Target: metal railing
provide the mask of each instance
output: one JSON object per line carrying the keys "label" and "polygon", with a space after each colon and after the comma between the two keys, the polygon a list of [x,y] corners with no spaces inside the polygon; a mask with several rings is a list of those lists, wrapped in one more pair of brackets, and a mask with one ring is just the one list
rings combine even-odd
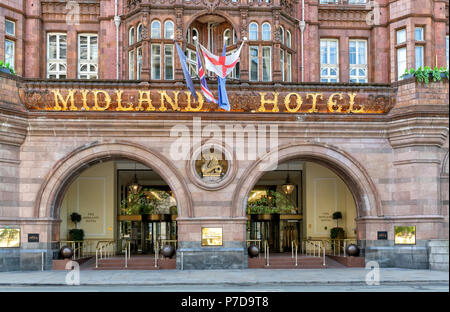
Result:
{"label": "metal railing", "polygon": [[329,245],[329,255],[338,256],[342,256],[347,257],[347,255],[346,250],[348,245],[353,244],[351,243],[357,244],[357,243],[356,239],[333,239],[326,241]]}
{"label": "metal railing", "polygon": [[132,258],[131,257],[131,242],[129,241],[125,241],[125,247],[123,251],[124,251],[125,259],[125,268],[129,267],[128,266],[128,259]]}
{"label": "metal railing", "polygon": [[303,241],[303,253],[307,256],[319,257],[321,256],[321,252],[325,253],[323,250],[324,244],[322,241],[318,240],[306,240],[308,241]]}
{"label": "metal railing", "polygon": [[155,253],[154,267],[157,268],[158,266],[159,249],[159,242],[160,241],[156,240]]}
{"label": "metal railing", "polygon": [[296,241],[294,240],[293,240],[291,245],[292,251],[292,258],[294,258],[294,250],[295,252],[295,266],[298,266],[298,245]]}
{"label": "metal railing", "polygon": [[114,253],[114,249],[115,241],[113,240],[108,240],[104,241],[98,241],[97,244],[95,253],[96,261],[96,268],[98,268],[98,264],[99,256],[100,254],[100,259],[111,257]]}

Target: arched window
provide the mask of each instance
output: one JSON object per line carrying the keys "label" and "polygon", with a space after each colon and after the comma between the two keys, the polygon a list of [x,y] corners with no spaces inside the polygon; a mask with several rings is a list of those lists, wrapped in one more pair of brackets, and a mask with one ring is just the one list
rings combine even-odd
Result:
{"label": "arched window", "polygon": [[289,30],[287,30],[286,35],[286,43],[287,47],[291,48],[291,34]]}
{"label": "arched window", "polygon": [[249,40],[258,40],[258,24],[254,22],[251,22],[249,26]]}
{"label": "arched window", "polygon": [[188,28],[186,34],[186,42],[190,42],[189,43],[191,42],[190,32],[190,28]]}
{"label": "arched window", "polygon": [[129,45],[133,45],[134,43],[134,27],[131,27],[129,30]]}
{"label": "arched window", "polygon": [[192,31],[192,42],[194,42],[194,38],[196,38],[196,40],[200,40],[199,35],[199,33],[197,29],[195,28],[193,28]]}
{"label": "arched window", "polygon": [[168,20],[164,22],[164,38],[167,39],[173,39],[174,37],[174,25],[172,21]]}
{"label": "arched window", "polygon": [[230,29],[226,29],[223,34],[224,41],[226,44],[226,46],[230,46],[232,43],[232,34]]}
{"label": "arched window", "polygon": [[284,31],[284,29],[281,25],[280,28],[280,36],[281,44],[285,44]]}
{"label": "arched window", "polygon": [[142,24],[139,24],[137,28],[137,42],[141,41],[142,39]]}
{"label": "arched window", "polygon": [[151,24],[151,38],[156,39],[160,39],[161,37],[161,23],[157,20],[153,20]]}
{"label": "arched window", "polygon": [[233,44],[236,44],[237,40],[237,35],[235,29],[233,29]]}
{"label": "arched window", "polygon": [[271,40],[271,27],[269,23],[264,23],[262,26],[262,40],[268,41]]}

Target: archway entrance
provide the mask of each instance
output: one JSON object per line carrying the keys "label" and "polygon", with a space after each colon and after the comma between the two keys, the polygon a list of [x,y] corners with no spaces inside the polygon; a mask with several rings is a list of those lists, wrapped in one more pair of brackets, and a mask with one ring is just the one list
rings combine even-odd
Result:
{"label": "archway entrance", "polygon": [[[341,177],[328,168],[316,162],[294,159],[279,164],[275,170],[266,172],[261,176],[249,193],[247,201],[247,241],[260,247],[268,266],[284,268],[307,267],[315,268],[346,265],[353,266],[360,266],[364,264],[364,260],[351,264],[347,263],[345,247],[351,244],[357,244],[357,228],[356,224],[357,210],[353,195]],[[249,261],[249,267],[258,267],[258,262],[253,259]]]}
{"label": "archway entrance", "polygon": [[152,169],[138,162],[126,159],[115,159],[95,164],[82,171],[67,188],[60,207],[60,217],[62,222],[60,228],[61,244],[68,244],[79,248],[81,244],[73,244],[74,241],[82,241],[82,247],[75,257],[85,257],[92,256],[99,252],[99,246],[110,256],[122,254],[126,251],[134,255],[153,255],[158,253],[161,246],[168,244],[176,248],[177,236],[177,203],[174,194],[168,184]]}

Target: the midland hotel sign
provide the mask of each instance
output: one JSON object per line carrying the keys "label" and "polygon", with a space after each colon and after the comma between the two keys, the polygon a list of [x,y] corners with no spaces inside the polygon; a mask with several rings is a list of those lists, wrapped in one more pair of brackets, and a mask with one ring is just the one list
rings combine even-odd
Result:
{"label": "the midland hotel sign", "polygon": [[[62,111],[82,111],[86,112],[99,111],[138,112],[204,112],[223,111],[215,104],[206,102],[201,94],[197,93],[198,100],[195,100],[189,91],[177,90],[126,88],[91,89],[85,88],[60,88],[56,85],[35,88],[35,84],[30,84],[25,89],[22,85],[19,92],[21,99],[29,110]],[[394,106],[395,97],[393,93],[385,88],[345,88],[341,90],[334,88],[326,88],[322,87],[305,90],[304,87],[297,91],[295,87],[266,90],[229,90],[228,94],[232,112],[265,113],[298,113],[367,114],[381,114],[386,113]]]}

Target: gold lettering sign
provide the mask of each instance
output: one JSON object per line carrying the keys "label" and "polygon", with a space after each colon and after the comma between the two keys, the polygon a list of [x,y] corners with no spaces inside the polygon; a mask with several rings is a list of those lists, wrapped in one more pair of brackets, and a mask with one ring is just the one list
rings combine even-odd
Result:
{"label": "gold lettering sign", "polygon": [[[41,90],[29,89],[24,92],[23,101],[29,110],[68,111],[101,112],[106,111],[139,112],[226,112],[216,104],[206,101],[200,92],[196,92],[197,101],[189,91],[168,90],[106,89],[90,89],[86,88],[76,89],[60,88],[62,89]],[[395,103],[395,94],[383,91],[368,94],[364,89],[358,92],[345,90],[340,91],[332,90],[324,90],[320,92],[290,89],[289,91],[279,91],[275,92],[267,91],[261,92],[237,90],[228,90],[228,95],[232,112],[263,113],[308,114],[373,114],[388,113]]]}
{"label": "gold lettering sign", "polygon": [[202,230],[202,246],[221,246],[223,245],[222,232],[222,228],[215,228],[203,227]]}
{"label": "gold lettering sign", "polygon": [[20,229],[18,228],[0,228],[0,248],[16,248],[20,247]]}

